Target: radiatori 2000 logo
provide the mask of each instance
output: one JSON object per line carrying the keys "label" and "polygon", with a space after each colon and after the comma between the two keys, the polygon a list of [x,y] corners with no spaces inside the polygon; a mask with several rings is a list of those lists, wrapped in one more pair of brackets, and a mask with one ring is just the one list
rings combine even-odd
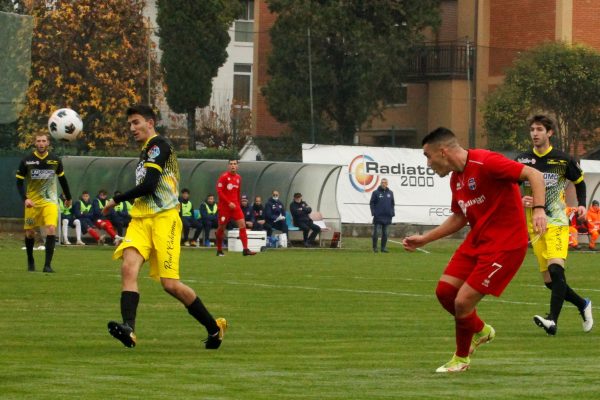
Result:
{"label": "radiatori 2000 logo", "polygon": [[380,179],[378,175],[373,175],[366,173],[366,162],[374,162],[374,159],[367,155],[358,155],[350,163],[348,167],[349,178],[352,186],[359,192],[370,192],[378,187]]}

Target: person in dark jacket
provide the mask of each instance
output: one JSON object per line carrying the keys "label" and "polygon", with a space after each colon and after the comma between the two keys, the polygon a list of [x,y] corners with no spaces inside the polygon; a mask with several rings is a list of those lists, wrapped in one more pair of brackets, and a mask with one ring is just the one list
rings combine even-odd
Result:
{"label": "person in dark jacket", "polygon": [[315,224],[309,216],[312,210],[305,201],[302,200],[302,193],[295,193],[294,198],[289,208],[292,216],[294,225],[298,227],[303,232],[304,246],[307,247],[311,247],[316,237],[320,232],[321,228]]}
{"label": "person in dark jacket", "polygon": [[370,207],[373,218],[373,225],[372,243],[374,252],[378,251],[377,243],[378,241],[379,230],[381,229],[382,234],[381,241],[381,252],[387,253],[389,251],[386,249],[388,230],[388,226],[392,223],[392,219],[395,215],[395,205],[393,193],[388,187],[388,180],[383,178],[380,185],[372,194],[370,202]]}
{"label": "person in dark jacket", "polygon": [[286,215],[285,208],[283,204],[279,199],[279,193],[277,190],[273,190],[271,198],[270,197],[265,206],[265,213],[266,221],[271,227],[273,229],[279,230],[287,235],[288,231],[288,227],[286,221]]}
{"label": "person in dark jacket", "polygon": [[272,229],[269,223],[267,223],[265,213],[265,209],[262,203],[262,199],[260,196],[256,196],[254,200],[254,204],[252,206],[252,211],[253,209],[255,223],[254,224],[253,230],[259,231],[264,230],[267,232],[267,236],[270,237],[272,236]]}
{"label": "person in dark jacket", "polygon": [[204,245],[209,248],[210,245],[210,233],[211,229],[216,229],[218,226],[218,208],[215,202],[215,198],[214,194],[208,194],[206,198],[205,202],[200,205],[200,213],[201,217],[200,220],[203,226],[204,232]]}
{"label": "person in dark jacket", "polygon": [[251,205],[249,204],[247,195],[243,194],[241,197],[241,204],[240,202],[242,213],[244,214],[245,224],[246,228],[250,230],[256,230],[254,229],[255,223],[255,219],[253,210]]}

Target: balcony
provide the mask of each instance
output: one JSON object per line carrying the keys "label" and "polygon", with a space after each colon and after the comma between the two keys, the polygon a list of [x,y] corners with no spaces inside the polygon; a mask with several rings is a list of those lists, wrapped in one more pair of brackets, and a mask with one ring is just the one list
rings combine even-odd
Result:
{"label": "balcony", "polygon": [[472,75],[475,55],[474,46],[469,46],[464,42],[445,42],[439,43],[426,44],[415,49],[412,58],[408,61],[407,82],[422,82],[432,80],[453,80],[455,79],[464,80],[468,79],[468,71]]}

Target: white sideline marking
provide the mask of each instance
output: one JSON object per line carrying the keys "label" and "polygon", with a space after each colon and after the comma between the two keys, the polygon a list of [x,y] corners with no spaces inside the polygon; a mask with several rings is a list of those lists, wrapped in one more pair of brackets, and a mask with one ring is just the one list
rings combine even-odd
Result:
{"label": "white sideline marking", "polygon": [[[407,297],[420,297],[431,298],[436,296],[429,294],[418,294],[401,292],[385,291],[360,290],[356,289],[326,288],[303,286],[281,285],[250,282],[230,281],[225,281],[226,284],[251,286],[278,289],[296,289],[300,290],[323,291],[340,292],[362,294],[389,295]],[[544,305],[544,303],[513,301],[498,299],[494,300],[496,301],[509,304],[526,305]],[[485,297],[482,301],[486,301]]]}

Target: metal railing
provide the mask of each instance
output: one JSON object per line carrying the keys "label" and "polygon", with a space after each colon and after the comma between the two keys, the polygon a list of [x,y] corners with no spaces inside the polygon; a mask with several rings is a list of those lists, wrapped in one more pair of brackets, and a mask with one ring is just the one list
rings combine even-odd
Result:
{"label": "metal railing", "polygon": [[471,44],[463,42],[443,42],[445,43],[426,44],[414,50],[414,54],[408,63],[408,77],[410,81],[418,81],[438,79],[468,79],[469,74],[472,74],[473,61],[475,55],[474,48]]}

